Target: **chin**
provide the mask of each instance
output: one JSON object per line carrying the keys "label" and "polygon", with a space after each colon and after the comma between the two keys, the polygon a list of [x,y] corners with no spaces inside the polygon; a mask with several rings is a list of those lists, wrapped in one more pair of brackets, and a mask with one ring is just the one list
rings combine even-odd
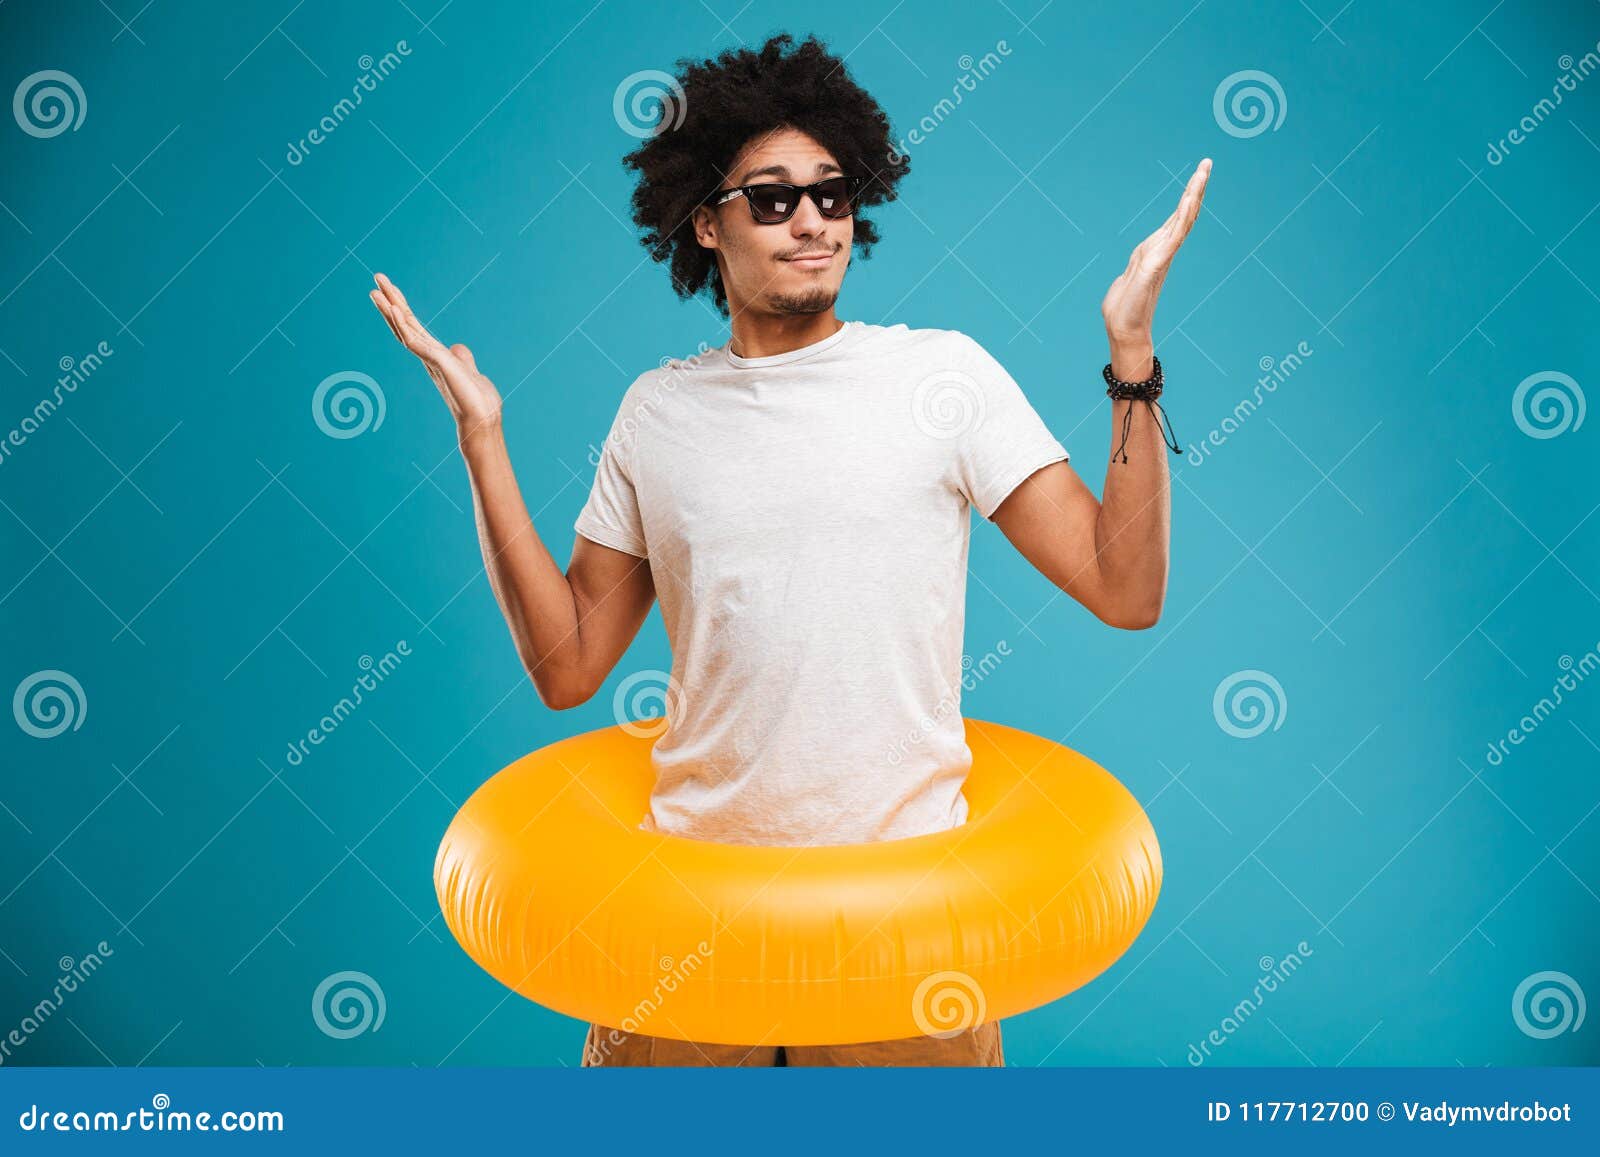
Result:
{"label": "chin", "polygon": [[774,313],[799,314],[823,313],[832,307],[837,299],[839,290],[837,285],[817,285],[788,292],[775,293],[768,299]]}

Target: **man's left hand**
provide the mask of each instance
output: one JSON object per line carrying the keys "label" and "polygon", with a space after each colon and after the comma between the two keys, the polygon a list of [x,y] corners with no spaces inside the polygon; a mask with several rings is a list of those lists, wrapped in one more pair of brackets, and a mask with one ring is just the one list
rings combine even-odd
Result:
{"label": "man's left hand", "polygon": [[1112,351],[1113,373],[1123,380],[1142,380],[1150,374],[1153,317],[1159,294],[1174,257],[1198,216],[1212,165],[1208,157],[1200,162],[1187,184],[1178,205],[1166,221],[1134,249],[1124,272],[1112,283],[1102,303],[1102,313]]}

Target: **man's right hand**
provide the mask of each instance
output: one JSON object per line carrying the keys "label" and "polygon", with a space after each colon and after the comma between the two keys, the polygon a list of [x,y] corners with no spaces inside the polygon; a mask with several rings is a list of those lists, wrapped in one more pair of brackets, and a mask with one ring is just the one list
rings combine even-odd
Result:
{"label": "man's right hand", "polygon": [[368,294],[398,340],[421,361],[451,410],[463,440],[473,433],[497,428],[501,414],[501,397],[491,381],[478,371],[472,353],[462,343],[447,347],[430,333],[415,316],[401,291],[381,272],[374,277],[378,287]]}

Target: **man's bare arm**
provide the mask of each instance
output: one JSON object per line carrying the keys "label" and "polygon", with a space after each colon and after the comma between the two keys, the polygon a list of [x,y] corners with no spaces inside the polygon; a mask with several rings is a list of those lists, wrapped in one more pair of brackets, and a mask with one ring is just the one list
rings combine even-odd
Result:
{"label": "man's bare arm", "polygon": [[[1109,626],[1132,630],[1144,629],[1158,622],[1164,600],[1169,562],[1170,492],[1164,441],[1145,407],[1137,406],[1126,450],[1129,462],[1109,465],[1102,504],[1067,462],[1057,462],[1040,469],[1018,486],[993,513],[992,519],[1023,556],[1048,579]],[[1113,445],[1120,442],[1122,415],[1130,402],[1116,402],[1113,407]]]}
{"label": "man's bare arm", "polygon": [[[1152,406],[1120,398],[1112,403],[1112,459],[1108,469],[1101,503],[1066,462],[1056,463],[1037,471],[1014,490],[993,514],[993,520],[1033,566],[1109,625],[1132,629],[1148,628],[1159,619],[1165,598],[1170,556],[1170,478],[1164,437]],[[1152,314],[1174,257],[1198,216],[1212,168],[1209,158],[1198,164],[1171,216],[1134,249],[1125,271],[1114,280],[1101,305],[1110,346],[1112,374],[1123,382],[1143,382],[1153,374]],[[1131,422],[1125,446],[1120,440],[1124,421]]]}
{"label": "man's bare arm", "polygon": [[487,575],[523,663],[544,703],[556,710],[578,705],[592,696],[636,636],[656,595],[646,561],[578,536],[567,573],[563,574],[535,531],[515,477],[503,435],[500,397],[465,345],[444,346],[419,323],[399,289],[380,273],[371,298],[400,342],[421,360],[456,419],[459,443],[471,480],[475,517]]}

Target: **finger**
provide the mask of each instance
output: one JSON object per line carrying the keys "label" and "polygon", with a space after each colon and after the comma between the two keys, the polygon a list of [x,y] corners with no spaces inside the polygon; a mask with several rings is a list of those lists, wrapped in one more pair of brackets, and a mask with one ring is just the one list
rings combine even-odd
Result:
{"label": "finger", "polygon": [[1208,158],[1199,165],[1187,184],[1179,205],[1173,216],[1158,232],[1160,239],[1156,244],[1165,260],[1169,260],[1186,238],[1198,216],[1210,170],[1210,163]]}
{"label": "finger", "polygon": [[376,282],[388,300],[402,310],[409,308],[407,300],[400,290],[385,274],[378,272],[374,276]]}
{"label": "finger", "polygon": [[1197,218],[1207,190],[1212,165],[1209,158],[1202,162],[1203,173],[1202,173],[1197,191],[1193,217]]}
{"label": "finger", "polygon": [[438,359],[444,353],[444,347],[416,317],[401,291],[384,275],[380,273],[375,276],[405,345],[420,357]]}
{"label": "finger", "polygon": [[1169,234],[1183,232],[1192,218],[1192,213],[1195,203],[1195,194],[1191,183],[1186,189],[1179,203],[1172,216],[1164,227],[1165,232]]}
{"label": "finger", "polygon": [[374,290],[371,294],[374,306],[378,306],[378,311],[384,319],[384,325],[389,326],[389,333],[394,334],[396,340],[405,347],[405,334],[400,333],[400,323],[395,322],[394,310],[390,309],[389,304],[378,290]]}
{"label": "finger", "polygon": [[391,314],[387,303],[379,291],[373,290],[368,294],[396,339],[404,345],[404,339]]}
{"label": "finger", "polygon": [[431,336],[416,318],[405,296],[395,284],[382,273],[376,273],[375,279],[391,308],[397,323],[403,331],[430,338]]}
{"label": "finger", "polygon": [[1206,163],[1202,162],[1186,182],[1177,207],[1168,222],[1177,224],[1191,219],[1201,193],[1209,167]]}
{"label": "finger", "polygon": [[1173,218],[1169,217],[1166,221],[1146,238],[1134,253],[1135,264],[1160,264],[1170,242],[1173,228]]}
{"label": "finger", "polygon": [[1182,202],[1180,198],[1180,203],[1151,235],[1152,239],[1166,230],[1170,229],[1176,220],[1178,220],[1183,208]]}
{"label": "finger", "polygon": [[1171,262],[1187,231],[1187,226],[1180,220],[1168,224],[1157,230],[1146,243],[1146,256],[1147,264],[1155,268],[1164,270]]}
{"label": "finger", "polygon": [[1211,170],[1211,159],[1205,158],[1197,167],[1188,184],[1185,197],[1188,202],[1188,210],[1184,220],[1184,233],[1198,217]]}
{"label": "finger", "polygon": [[451,354],[461,361],[470,369],[475,372],[477,371],[475,359],[469,348],[463,344],[457,343],[449,347]]}
{"label": "finger", "polygon": [[1145,243],[1147,249],[1159,248],[1171,234],[1180,227],[1186,210],[1187,192],[1187,187],[1184,196],[1180,198],[1180,202],[1168,217],[1150,234]]}
{"label": "finger", "polygon": [[378,287],[376,293],[386,311],[386,315],[401,332],[403,341],[404,324],[410,311],[403,295],[395,285],[382,273],[376,273],[373,278]]}
{"label": "finger", "polygon": [[425,335],[420,336],[416,327],[399,311],[385,299],[381,308],[390,327],[397,338],[406,349],[426,361],[430,360],[425,342]]}

